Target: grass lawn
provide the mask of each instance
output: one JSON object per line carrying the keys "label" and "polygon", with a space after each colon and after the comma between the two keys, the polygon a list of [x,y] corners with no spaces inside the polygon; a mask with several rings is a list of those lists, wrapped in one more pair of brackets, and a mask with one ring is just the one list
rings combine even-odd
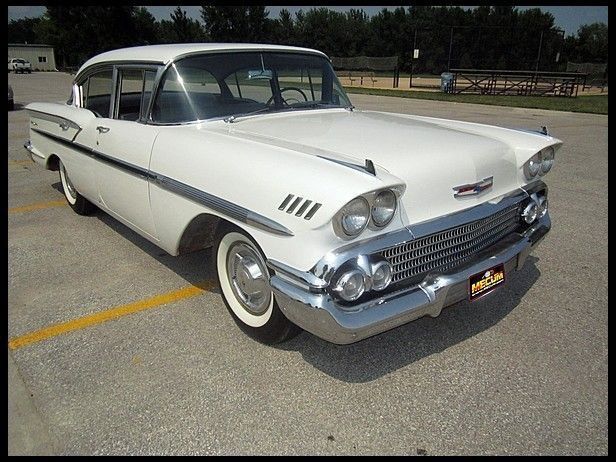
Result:
{"label": "grass lawn", "polygon": [[517,96],[487,95],[478,95],[466,94],[454,95],[437,92],[424,92],[420,91],[366,88],[349,87],[345,86],[346,93],[354,93],[401,97],[466,103],[543,109],[550,110],[604,114],[608,114],[608,95],[600,95],[579,96],[575,98],[555,97]]}

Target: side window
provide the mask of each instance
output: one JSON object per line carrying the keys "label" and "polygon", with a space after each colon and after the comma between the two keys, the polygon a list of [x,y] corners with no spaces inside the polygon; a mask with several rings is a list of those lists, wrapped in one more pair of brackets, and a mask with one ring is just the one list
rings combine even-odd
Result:
{"label": "side window", "polygon": [[87,83],[86,98],[85,107],[93,111],[98,117],[109,117],[110,104],[111,100],[112,82],[112,69],[99,72],[90,76]]}
{"label": "side window", "polygon": [[119,88],[119,99],[116,117],[117,119],[134,121],[139,120],[141,104],[144,79],[144,72],[141,70],[126,69],[119,72],[120,83]]}

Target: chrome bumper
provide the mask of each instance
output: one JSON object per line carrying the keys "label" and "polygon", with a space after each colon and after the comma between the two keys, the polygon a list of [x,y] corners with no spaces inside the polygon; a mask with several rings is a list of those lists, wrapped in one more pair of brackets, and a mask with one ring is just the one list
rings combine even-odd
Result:
{"label": "chrome bumper", "polygon": [[418,285],[382,296],[353,307],[353,311],[343,310],[327,292],[315,293],[297,286],[287,280],[279,273],[271,277],[270,282],[279,306],[287,318],[308,332],[336,344],[349,344],[383,332],[427,315],[434,317],[438,316],[443,308],[468,298],[468,280],[470,276],[502,263],[504,267],[506,276],[521,268],[530,252],[544,237],[552,227],[548,213],[522,234],[514,233],[476,254],[472,260],[450,272],[442,274],[430,274]]}

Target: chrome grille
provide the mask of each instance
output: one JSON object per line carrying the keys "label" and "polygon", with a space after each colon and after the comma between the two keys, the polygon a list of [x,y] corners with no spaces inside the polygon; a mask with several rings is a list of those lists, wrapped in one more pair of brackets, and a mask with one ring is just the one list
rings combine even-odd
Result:
{"label": "chrome grille", "polygon": [[393,266],[393,283],[408,279],[418,279],[427,272],[435,270],[442,271],[452,269],[465,261],[477,252],[495,243],[519,227],[519,216],[518,205],[514,205],[483,219],[433,234],[402,244],[396,245],[385,250],[381,253]]}

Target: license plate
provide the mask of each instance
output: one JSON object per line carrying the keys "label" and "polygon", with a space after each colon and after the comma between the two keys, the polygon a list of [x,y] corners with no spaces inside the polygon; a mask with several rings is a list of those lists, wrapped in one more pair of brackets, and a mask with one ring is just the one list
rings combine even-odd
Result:
{"label": "license plate", "polygon": [[469,278],[469,298],[471,302],[489,293],[505,282],[505,277],[504,264],[500,264],[498,265],[483,271],[474,275]]}

